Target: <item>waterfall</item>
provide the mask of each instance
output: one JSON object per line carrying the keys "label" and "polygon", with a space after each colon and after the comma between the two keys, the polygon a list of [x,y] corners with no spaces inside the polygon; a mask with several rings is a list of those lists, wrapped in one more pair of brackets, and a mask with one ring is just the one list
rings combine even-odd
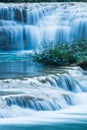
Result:
{"label": "waterfall", "polygon": [[[87,5],[84,3],[27,3],[13,4],[15,3],[8,4],[0,3],[0,50],[1,54],[0,57],[0,92],[0,129],[2,129],[1,124],[31,124],[35,122],[37,125],[37,122],[42,123],[51,123],[55,122],[72,123],[87,123],[87,71],[83,71],[80,67],[62,67],[58,68],[54,67],[54,68],[47,66],[47,68],[32,61],[31,55],[25,51],[27,50],[31,51],[39,48],[42,46],[48,45],[52,43],[52,45],[67,42],[67,44],[72,44],[74,41],[87,40]],[[12,52],[18,51],[18,53],[9,53],[9,51]]]}
{"label": "waterfall", "polygon": [[6,4],[0,3],[0,49],[1,51],[16,50],[31,50],[36,49],[43,45],[44,43],[51,44],[51,43],[55,44],[67,42],[69,44],[70,44],[74,41],[87,40],[87,7],[85,3],[63,3],[65,4],[59,3],[44,3],[24,4]]}

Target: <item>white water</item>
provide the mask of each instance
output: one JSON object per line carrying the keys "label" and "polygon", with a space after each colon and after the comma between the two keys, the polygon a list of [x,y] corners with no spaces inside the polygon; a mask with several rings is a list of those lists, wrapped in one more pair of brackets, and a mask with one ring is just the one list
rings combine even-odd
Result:
{"label": "white water", "polygon": [[73,42],[71,41],[87,40],[87,4],[83,3],[53,3],[47,4],[49,3],[29,4],[6,4],[0,3],[0,36],[1,34],[0,41],[0,50],[30,50],[35,49],[39,47],[45,43],[49,45],[49,44],[53,43],[53,44],[57,43],[68,42],[69,44]]}
{"label": "white water", "polygon": [[83,69],[76,67],[72,67],[74,68],[65,68],[62,72],[62,74],[57,72],[57,69],[54,76],[54,74],[43,76],[19,79],[6,79],[0,80],[0,124],[24,124],[51,123],[78,123],[86,123],[87,121],[87,76],[87,72],[82,70]]}

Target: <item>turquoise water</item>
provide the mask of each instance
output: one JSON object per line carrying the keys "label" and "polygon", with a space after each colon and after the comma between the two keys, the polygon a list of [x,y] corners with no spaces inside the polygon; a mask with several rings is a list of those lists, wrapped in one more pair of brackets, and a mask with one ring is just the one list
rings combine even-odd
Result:
{"label": "turquoise water", "polygon": [[15,52],[17,53],[1,53],[0,56],[0,79],[11,78],[18,78],[27,77],[36,76],[48,74],[52,72],[53,73],[55,73],[56,69],[62,72],[62,69],[58,68],[60,67],[54,66],[56,67],[51,66],[47,66],[41,65],[41,64],[34,61],[33,60],[32,56],[31,55],[31,54],[23,52],[19,53]]}
{"label": "turquoise water", "polygon": [[1,53],[0,56],[0,79],[7,78],[19,78],[29,76],[33,76],[41,74],[41,69],[44,67],[38,63],[32,61],[32,56],[28,53],[20,52],[22,53],[16,52],[17,53],[13,52],[15,53]]}
{"label": "turquoise water", "polygon": [[29,125],[31,126],[27,125],[9,125],[11,126],[7,125],[0,126],[0,130],[87,130],[87,124],[53,124],[55,125],[49,124],[51,125]]}

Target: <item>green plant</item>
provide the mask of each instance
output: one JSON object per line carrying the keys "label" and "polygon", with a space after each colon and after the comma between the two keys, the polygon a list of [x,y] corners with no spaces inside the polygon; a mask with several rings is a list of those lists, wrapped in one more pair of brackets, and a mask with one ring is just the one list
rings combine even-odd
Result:
{"label": "green plant", "polygon": [[66,43],[62,44],[58,44],[54,46],[51,44],[53,46],[48,46],[48,43],[47,46],[45,44],[45,48],[41,49],[39,50],[42,50],[38,52],[37,50],[34,54],[34,59],[37,61],[47,65],[67,65],[75,63],[82,61],[82,59],[87,60],[87,55],[86,57],[87,53],[87,41],[81,41],[77,43],[75,42],[71,45],[70,45]]}

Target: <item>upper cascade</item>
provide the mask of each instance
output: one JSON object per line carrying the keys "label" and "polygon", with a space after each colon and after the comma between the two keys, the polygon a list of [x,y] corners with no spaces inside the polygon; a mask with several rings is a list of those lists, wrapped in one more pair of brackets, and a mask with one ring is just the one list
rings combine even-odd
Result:
{"label": "upper cascade", "polygon": [[85,3],[49,3],[51,4],[46,3],[20,4],[6,4],[0,3],[0,50],[8,51],[9,50],[30,50],[38,48],[39,46],[45,44],[43,43],[47,43],[48,44],[53,42],[54,44],[66,42],[70,44],[71,43],[74,41],[87,40],[87,8]]}

